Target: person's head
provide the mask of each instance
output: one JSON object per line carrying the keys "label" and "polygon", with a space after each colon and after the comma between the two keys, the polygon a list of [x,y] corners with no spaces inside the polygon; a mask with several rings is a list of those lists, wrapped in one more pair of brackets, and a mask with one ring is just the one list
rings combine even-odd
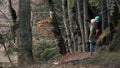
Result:
{"label": "person's head", "polygon": [[96,22],[99,22],[100,20],[100,16],[96,16],[95,18]]}
{"label": "person's head", "polygon": [[95,21],[95,19],[91,19],[91,23],[92,25],[95,24],[96,19]]}

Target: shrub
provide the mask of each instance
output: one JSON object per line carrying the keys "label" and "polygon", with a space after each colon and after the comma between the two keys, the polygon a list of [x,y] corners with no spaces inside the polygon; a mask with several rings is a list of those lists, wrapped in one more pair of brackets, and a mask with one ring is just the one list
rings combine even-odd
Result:
{"label": "shrub", "polygon": [[40,61],[45,61],[54,59],[60,56],[58,46],[57,45],[58,41],[55,39],[46,38],[42,38],[39,40],[34,40],[33,44],[34,42],[33,48],[33,52],[35,60]]}

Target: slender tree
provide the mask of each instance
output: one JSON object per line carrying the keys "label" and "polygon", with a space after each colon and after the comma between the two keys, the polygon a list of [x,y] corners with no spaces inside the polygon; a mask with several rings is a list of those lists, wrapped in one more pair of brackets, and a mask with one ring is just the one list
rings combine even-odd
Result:
{"label": "slender tree", "polygon": [[66,36],[66,40],[67,46],[66,44],[68,52],[70,52],[71,54],[72,50],[71,48],[70,45],[71,47],[71,42],[69,29],[67,25],[68,25],[67,23],[66,12],[65,8],[66,10],[65,5],[66,5],[65,0],[62,0],[62,5],[63,15],[63,19],[65,30]]}
{"label": "slender tree", "polygon": [[69,0],[67,0],[68,13],[69,26],[70,31],[71,43],[72,41],[71,45],[73,52],[75,51],[75,47],[76,47],[74,35],[73,28],[73,21],[72,17],[73,19],[72,14],[72,10],[71,1]]}
{"label": "slender tree", "polygon": [[85,51],[85,46],[84,48],[85,42],[85,38],[84,35],[85,37],[84,30],[84,29],[82,17],[82,10],[83,12],[82,8],[82,4],[83,4],[82,0],[77,0],[77,8],[78,20],[79,28],[81,32],[82,44],[82,50]]}
{"label": "slender tree", "polygon": [[88,21],[87,23],[88,15],[88,0],[83,0],[83,5],[84,17],[84,27],[85,37],[84,35],[85,39],[85,46],[84,44],[86,51],[87,49],[88,44],[87,46],[88,38]]}
{"label": "slender tree", "polygon": [[107,19],[107,4],[106,0],[102,0],[100,1],[101,7],[101,12],[102,24],[102,32],[103,32],[105,28],[106,28],[108,24]]}

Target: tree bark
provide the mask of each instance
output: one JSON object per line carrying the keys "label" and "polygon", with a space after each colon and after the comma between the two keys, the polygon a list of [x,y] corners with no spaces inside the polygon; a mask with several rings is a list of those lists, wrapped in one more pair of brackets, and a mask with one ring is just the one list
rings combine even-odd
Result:
{"label": "tree bark", "polygon": [[73,21],[72,17],[73,19],[72,14],[72,8],[70,2],[70,0],[67,0],[68,13],[69,26],[70,31],[71,43],[72,51],[75,52],[76,45],[75,42],[74,34],[73,29]]}
{"label": "tree bark", "polygon": [[107,16],[107,7],[106,0],[102,0],[100,1],[101,5],[101,12],[102,24],[102,33],[104,31],[107,26],[108,28]]}
{"label": "tree bark", "polygon": [[66,44],[68,51],[68,52],[72,52],[72,50],[70,46],[71,46],[71,42],[69,29],[68,26],[66,17],[66,13],[65,8],[66,10],[65,5],[65,0],[62,0],[62,4],[63,16],[64,27],[65,27],[66,38],[67,46]]}
{"label": "tree bark", "polygon": [[54,4],[52,0],[48,0],[49,8],[50,13],[51,13],[50,17],[52,17],[52,23],[51,23],[53,26],[54,27],[53,30],[55,36],[58,40],[58,45],[60,49],[60,53],[63,55],[66,54],[66,50],[63,37],[62,36],[60,29],[58,25],[58,23],[56,19],[56,15],[54,9]]}
{"label": "tree bark", "polygon": [[77,11],[78,17],[78,21],[80,28],[79,28],[81,32],[82,42],[82,49],[80,50],[85,51],[85,46],[84,48],[85,43],[85,39],[84,34],[85,36],[84,31],[84,29],[82,17],[82,10],[83,12],[82,7],[82,0],[77,0]]}
{"label": "tree bark", "polygon": [[88,50],[87,47],[89,46],[87,45],[88,39],[88,25],[87,21],[88,17],[88,2],[87,1],[89,0],[83,0],[83,5],[84,17],[84,27],[85,37],[84,35],[85,39],[85,45],[84,45],[86,50]]}
{"label": "tree bark", "polygon": [[31,16],[31,11],[30,0],[19,0],[19,24],[20,22],[19,27],[19,46],[18,46],[20,53],[19,51],[18,60],[20,66],[24,66],[26,63],[33,62],[32,46],[32,32],[30,24]]}

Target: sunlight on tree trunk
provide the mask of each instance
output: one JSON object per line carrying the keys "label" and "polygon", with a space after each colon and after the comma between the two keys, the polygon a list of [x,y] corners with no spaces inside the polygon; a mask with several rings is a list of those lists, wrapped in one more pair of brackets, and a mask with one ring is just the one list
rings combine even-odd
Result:
{"label": "sunlight on tree trunk", "polygon": [[78,1],[80,0],[77,0],[77,9],[78,17],[78,21],[80,28],[79,28],[81,32],[82,40],[82,46],[81,44],[82,48],[81,50],[85,51],[85,46],[84,48],[85,43],[84,32],[84,28],[82,18],[82,0]]}
{"label": "sunlight on tree trunk", "polygon": [[67,22],[65,8],[66,10],[65,5],[65,0],[62,0],[62,4],[63,16],[63,20],[65,29],[66,35],[66,44],[67,42],[66,46],[68,50],[68,52],[72,53],[70,52],[72,52],[71,46],[70,48],[71,44],[70,34]]}
{"label": "sunlight on tree trunk", "polygon": [[75,39],[73,33],[73,21],[72,17],[73,19],[72,14],[72,8],[70,4],[70,0],[67,0],[68,13],[69,26],[70,31],[71,43],[72,52],[76,51],[75,50],[76,44],[75,43]]}

